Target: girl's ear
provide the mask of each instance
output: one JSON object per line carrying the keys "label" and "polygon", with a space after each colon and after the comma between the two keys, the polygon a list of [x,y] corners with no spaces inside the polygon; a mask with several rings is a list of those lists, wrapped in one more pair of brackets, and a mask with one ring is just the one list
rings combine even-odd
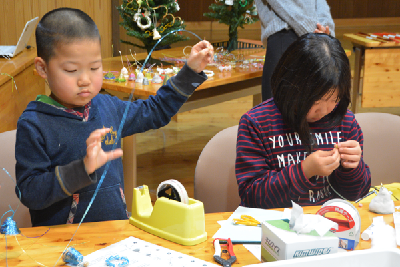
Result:
{"label": "girl's ear", "polygon": [[36,57],[34,61],[35,67],[37,71],[38,75],[45,79],[47,79],[47,65],[45,61],[40,57]]}

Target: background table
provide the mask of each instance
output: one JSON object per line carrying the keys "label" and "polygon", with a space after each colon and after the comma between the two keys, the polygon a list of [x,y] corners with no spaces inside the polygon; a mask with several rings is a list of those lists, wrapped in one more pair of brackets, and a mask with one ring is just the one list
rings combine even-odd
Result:
{"label": "background table", "polygon": [[40,76],[34,75],[34,59],[36,56],[36,48],[32,48],[28,50],[24,49],[21,53],[10,59],[0,58],[0,73],[6,73],[14,77],[18,90],[16,90],[11,78],[6,75],[0,75],[0,132],[3,132],[16,129],[18,119],[26,107],[29,102],[35,100],[37,95],[45,93],[45,81]]}
{"label": "background table", "polygon": [[[253,95],[253,105],[261,103],[261,90],[262,68],[250,67],[248,69],[234,68],[230,71],[220,72],[216,66],[209,66],[205,69],[214,71],[214,76],[209,78],[200,86],[196,90],[178,112],[182,112],[226,101],[250,95]],[[123,159],[124,173],[125,195],[128,207],[130,210],[132,197],[132,188],[136,187],[137,174],[136,151],[136,144],[135,135],[124,138],[123,143],[124,154]],[[104,81],[102,88],[111,94],[126,100],[132,91],[135,99],[144,99],[151,95],[155,95],[161,84],[152,84],[148,85],[138,84],[133,81],[127,81],[123,83],[119,83],[114,81]],[[161,59],[165,57],[174,58],[184,58],[183,47],[155,51],[151,54],[153,59]],[[120,57],[107,58],[103,60],[103,71],[107,72],[111,71],[117,78],[122,67],[121,58]],[[265,49],[260,48],[258,49],[244,49],[232,51],[232,54],[236,55],[243,54],[245,59],[262,59],[265,54]],[[131,55],[123,55],[124,67],[127,67],[127,56],[130,61],[134,61]],[[141,60],[147,57],[147,53],[139,53],[135,55],[137,60]],[[191,49],[187,48],[184,52],[189,53]],[[133,66],[133,71],[136,67],[137,66]],[[173,66],[164,66],[164,68]]]}
{"label": "background table", "polygon": [[[80,227],[70,245],[72,246],[84,255],[86,255],[105,247],[118,242],[130,236],[134,237],[210,262],[215,263],[213,259],[214,250],[212,242],[212,237],[220,227],[217,221],[228,219],[231,213],[211,213],[205,215],[206,221],[205,221],[207,236],[207,240],[200,244],[193,246],[184,246],[165,240],[141,230],[129,224],[128,220],[116,221],[110,221],[91,223],[83,223]],[[41,237],[35,238],[26,238],[43,235],[49,228],[47,227],[41,227],[25,228],[21,229],[22,235],[17,236],[18,244],[13,236],[7,236],[7,246],[8,266],[24,267],[31,266],[39,266],[38,262],[47,266],[53,266],[66,247],[73,234],[77,228],[77,224],[72,225],[66,225],[52,226],[48,232]],[[233,248],[238,260],[232,266],[243,266],[260,262],[242,245],[236,244]],[[368,211],[368,204],[361,207],[356,206],[361,218],[361,231],[364,231],[372,222],[373,217],[382,215],[372,213]],[[5,261],[5,236],[1,234],[0,239],[0,266],[6,266]],[[370,241],[364,241],[360,238],[360,242],[356,249],[359,250],[371,248]],[[313,207],[303,207],[304,213],[315,214],[320,208],[318,205]],[[393,225],[393,214],[383,215],[386,223]],[[61,259],[56,266],[65,264]],[[394,203],[400,206],[400,200]],[[284,209],[276,209],[281,211]],[[22,251],[21,247],[26,251]]]}
{"label": "background table", "polygon": [[[355,62],[353,83],[352,110],[356,114],[359,98],[361,95],[361,107],[400,107],[400,40],[399,43],[374,40],[352,33],[344,34],[344,38],[350,40],[354,46],[355,56]],[[361,79],[362,69],[364,70],[363,75],[363,81],[361,86]]]}

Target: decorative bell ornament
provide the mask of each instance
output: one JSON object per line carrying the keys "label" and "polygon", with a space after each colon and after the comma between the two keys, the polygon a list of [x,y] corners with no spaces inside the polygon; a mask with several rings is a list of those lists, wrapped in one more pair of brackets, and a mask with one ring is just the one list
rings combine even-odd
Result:
{"label": "decorative bell ornament", "polygon": [[153,30],[153,40],[157,40],[161,38],[161,36],[155,27]]}

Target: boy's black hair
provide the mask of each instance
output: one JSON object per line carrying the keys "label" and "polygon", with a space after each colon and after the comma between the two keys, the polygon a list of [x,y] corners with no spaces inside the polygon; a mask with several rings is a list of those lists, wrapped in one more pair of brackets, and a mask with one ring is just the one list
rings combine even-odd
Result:
{"label": "boy's black hair", "polygon": [[35,32],[37,49],[37,56],[42,58],[46,62],[48,62],[54,54],[54,50],[57,45],[61,43],[69,43],[77,40],[94,39],[98,39],[100,43],[100,35],[97,27],[94,21],[84,12],[78,9],[67,8],[63,8],[55,9],[45,14],[38,24]]}
{"label": "boy's black hair", "polygon": [[274,70],[271,80],[271,84],[274,100],[283,117],[284,122],[292,129],[299,134],[300,139],[308,152],[312,152],[314,142],[310,132],[310,128],[306,118],[307,114],[314,103],[330,93],[334,93],[334,89],[338,89],[338,103],[334,110],[328,115],[326,120],[327,126],[339,125],[344,117],[350,102],[351,74],[349,61],[347,56],[339,41],[335,38],[325,34],[309,33],[300,37],[292,44],[288,48],[282,56]]}

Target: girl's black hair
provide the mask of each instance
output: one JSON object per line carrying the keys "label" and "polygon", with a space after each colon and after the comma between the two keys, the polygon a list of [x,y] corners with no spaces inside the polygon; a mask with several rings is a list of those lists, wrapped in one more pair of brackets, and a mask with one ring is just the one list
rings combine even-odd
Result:
{"label": "girl's black hair", "polygon": [[42,58],[45,62],[49,62],[52,56],[54,56],[54,51],[57,45],[61,43],[69,43],[77,40],[94,39],[98,39],[100,42],[100,35],[97,27],[94,21],[84,12],[78,9],[68,8],[58,8],[46,13],[39,22],[35,32],[37,49],[37,56]]}
{"label": "girl's black hair", "polygon": [[271,80],[271,84],[274,100],[283,117],[284,122],[292,129],[299,134],[299,137],[308,152],[311,152],[313,147],[313,139],[311,135],[310,128],[306,118],[307,114],[314,103],[330,93],[334,94],[334,89],[337,89],[339,102],[336,107],[331,113],[327,115],[327,127],[340,125],[350,103],[351,75],[349,60],[339,41],[335,38],[325,34],[309,33],[300,37],[292,44],[288,48],[282,56],[274,70]]}

